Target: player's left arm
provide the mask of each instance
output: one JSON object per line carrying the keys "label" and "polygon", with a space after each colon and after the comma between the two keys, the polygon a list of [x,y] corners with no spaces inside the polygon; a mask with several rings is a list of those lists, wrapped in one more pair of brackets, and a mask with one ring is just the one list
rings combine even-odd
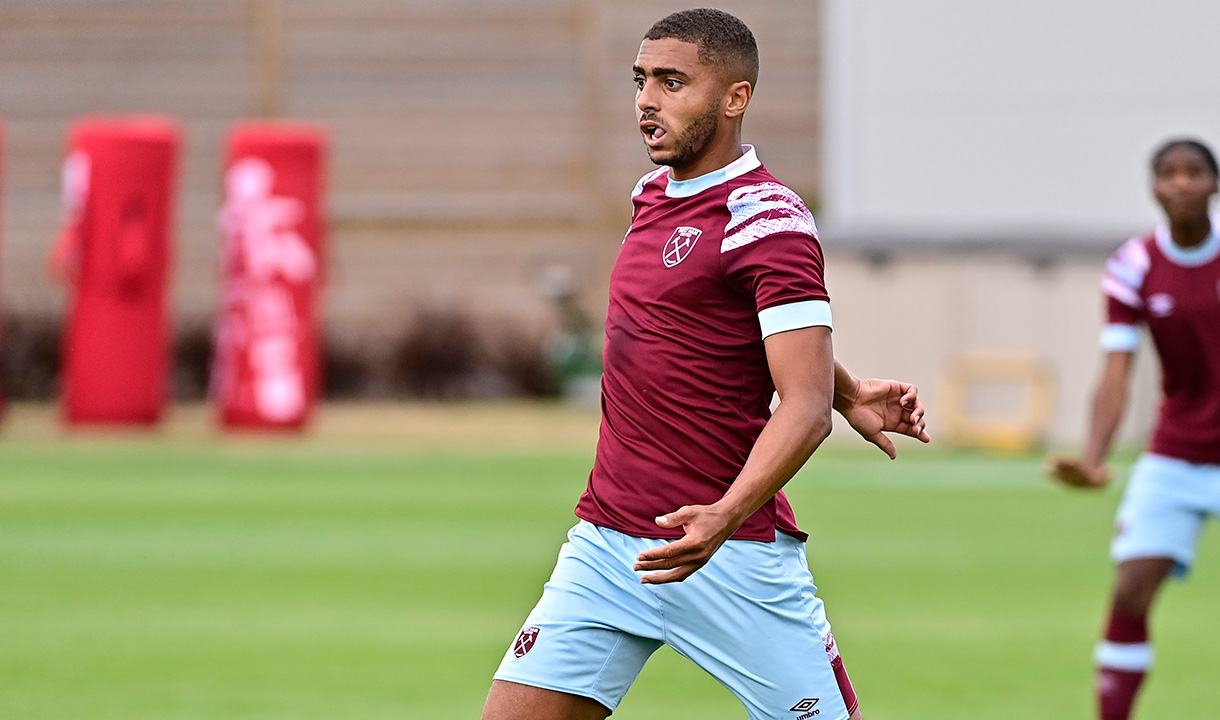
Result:
{"label": "player's left arm", "polygon": [[876,445],[892,459],[897,457],[895,445],[884,433],[893,432],[915,438],[925,443],[932,440],[927,432],[923,405],[915,385],[895,380],[870,378],[858,379],[836,359],[834,370],[834,407],[862,437]]}
{"label": "player's left arm", "polygon": [[663,528],[682,528],[685,534],[681,539],[639,554],[635,566],[636,571],[650,571],[640,582],[657,584],[684,580],[706,564],[723,543],[755,512],[771,499],[800,468],[831,431],[831,416],[835,385],[835,368],[830,327],[814,326],[770,335],[764,340],[769,368],[781,401],[753,447],[742,470],[723,497],[713,504],[685,506],[658,518],[656,523]]}

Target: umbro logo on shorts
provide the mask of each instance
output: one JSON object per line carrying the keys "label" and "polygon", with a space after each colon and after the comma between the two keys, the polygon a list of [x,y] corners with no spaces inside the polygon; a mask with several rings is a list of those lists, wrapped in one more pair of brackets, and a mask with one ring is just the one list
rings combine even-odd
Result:
{"label": "umbro logo on shorts", "polygon": [[796,718],[796,720],[807,720],[820,714],[820,709],[814,709],[821,698],[814,697],[812,698],[804,698],[794,705],[789,711],[794,712],[803,713]]}
{"label": "umbro logo on shorts", "polygon": [[541,629],[532,625],[521,630],[514,642],[513,647],[513,653],[516,658],[521,658],[527,654],[533,648]]}

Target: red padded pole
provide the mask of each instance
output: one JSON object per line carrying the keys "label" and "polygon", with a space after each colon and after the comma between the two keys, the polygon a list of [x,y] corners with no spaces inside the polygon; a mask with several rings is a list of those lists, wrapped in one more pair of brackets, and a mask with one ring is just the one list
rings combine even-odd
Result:
{"label": "red padded pole", "polygon": [[316,403],[320,381],[319,312],[324,262],[323,180],[326,137],[321,129],[282,123],[247,123],[236,126],[229,136],[224,183],[224,206],[221,213],[224,287],[217,327],[212,389],[222,427],[233,429],[301,429],[308,423]]}
{"label": "red padded pole", "polygon": [[69,138],[70,151],[64,167],[65,227],[51,262],[69,282],[71,297],[64,342],[63,417],[70,424],[153,424],[161,418],[167,401],[170,350],[167,304],[172,238],[174,185],[179,139],[178,125],[170,118],[150,117],[83,118],[74,125]]}
{"label": "red padded pole", "polygon": [[[3,196],[3,161],[4,139],[4,127],[2,122],[0,122],[0,200]],[[0,419],[3,419],[4,413],[4,409],[3,387],[0,387]],[[0,207],[0,228],[3,228],[3,222],[2,207]],[[0,325],[4,316],[0,307]],[[0,335],[0,347],[2,347],[4,342],[2,335]],[[0,270],[2,270],[2,264],[0,264]],[[0,242],[0,247],[2,247],[2,242]]]}

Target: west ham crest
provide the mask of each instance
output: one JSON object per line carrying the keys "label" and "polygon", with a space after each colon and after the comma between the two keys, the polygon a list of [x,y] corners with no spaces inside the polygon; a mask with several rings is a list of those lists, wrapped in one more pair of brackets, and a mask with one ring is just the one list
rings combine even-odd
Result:
{"label": "west ham crest", "polygon": [[522,629],[513,644],[513,653],[516,658],[521,658],[527,654],[533,647],[541,629],[533,625]]}
{"label": "west ham crest", "polygon": [[666,244],[663,251],[663,260],[666,267],[673,267],[684,260],[689,254],[703,231],[696,228],[684,226],[676,229]]}

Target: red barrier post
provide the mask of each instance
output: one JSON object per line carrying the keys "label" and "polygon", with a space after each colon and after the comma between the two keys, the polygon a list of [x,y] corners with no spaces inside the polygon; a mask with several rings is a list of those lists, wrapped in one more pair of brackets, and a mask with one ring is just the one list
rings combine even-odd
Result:
{"label": "red barrier post", "polygon": [[301,429],[307,424],[316,403],[320,378],[319,311],[324,253],[324,225],[321,208],[326,137],[320,129],[277,123],[239,124],[229,136],[224,185],[225,200],[221,214],[224,286],[217,328],[213,375],[213,393],[221,425],[230,429]]}
{"label": "red barrier post", "polygon": [[[3,178],[4,127],[0,122],[0,198],[2,200]],[[0,419],[3,419],[4,413],[4,403],[3,392],[4,388],[0,386]],[[0,211],[0,228],[3,228],[3,215]],[[4,340],[2,335],[0,335],[0,348],[3,347]],[[0,311],[0,322],[3,318],[3,313]],[[2,269],[2,264],[0,264],[0,269]],[[1,212],[3,207],[0,207]],[[0,328],[1,333],[3,328]]]}
{"label": "red barrier post", "polygon": [[167,307],[175,171],[179,134],[176,122],[162,117],[133,117],[125,118],[88,118],[78,121],[69,135],[70,152],[64,166],[65,227],[52,258],[52,267],[69,281],[71,296],[64,346],[63,377],[63,418],[70,424],[153,424],[161,418],[166,403],[169,351]]}

